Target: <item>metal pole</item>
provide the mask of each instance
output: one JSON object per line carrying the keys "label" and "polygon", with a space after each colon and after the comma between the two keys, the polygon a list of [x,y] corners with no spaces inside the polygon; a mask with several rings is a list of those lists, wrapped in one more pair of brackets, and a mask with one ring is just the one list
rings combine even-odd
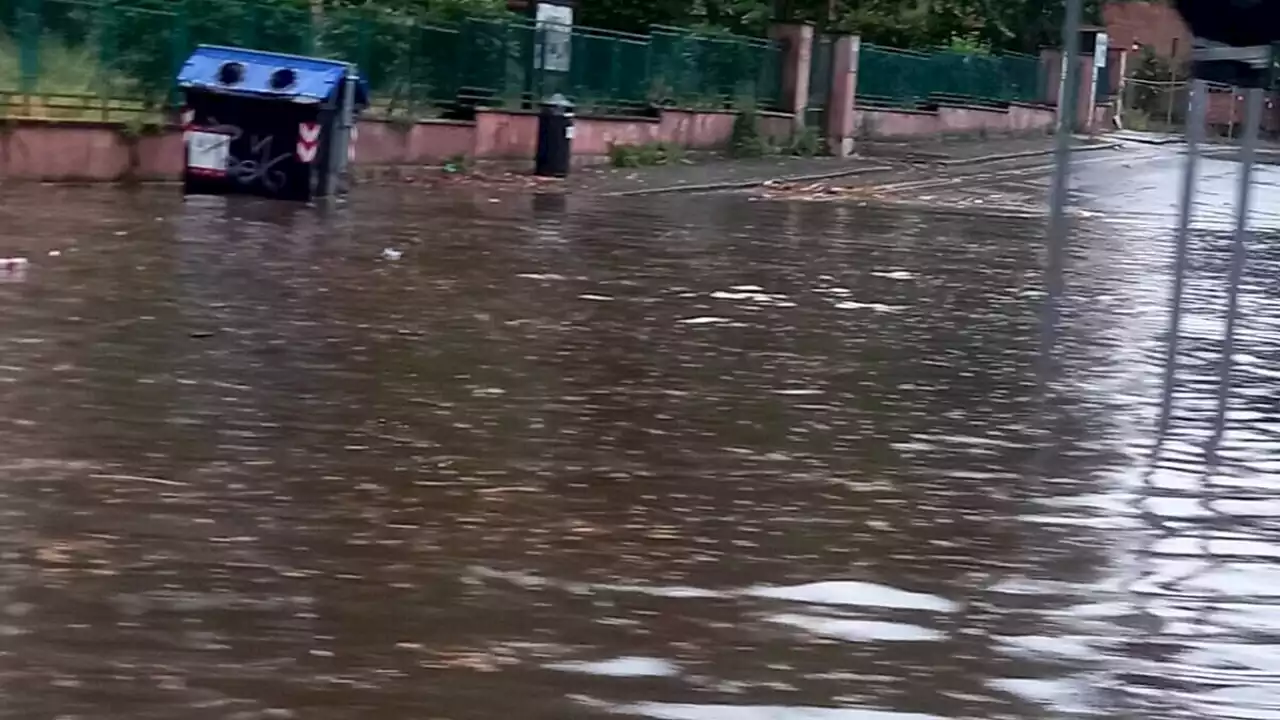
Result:
{"label": "metal pole", "polygon": [[1213,435],[1209,445],[1216,445],[1223,433],[1230,386],[1235,331],[1239,318],[1239,289],[1247,252],[1246,245],[1252,173],[1258,144],[1264,94],[1263,88],[1249,88],[1246,92],[1245,116],[1240,154],[1240,167],[1237,194],[1237,206],[1228,277],[1228,300],[1226,316],[1226,325],[1219,367],[1219,395]]}
{"label": "metal pole", "polygon": [[335,197],[339,190],[339,182],[348,169],[348,146],[353,125],[356,85],[358,81],[356,67],[349,64],[345,78],[338,107],[338,119],[331,137],[328,170],[328,194]]}
{"label": "metal pole", "polygon": [[[1063,62],[1065,66],[1063,87],[1060,93],[1054,152],[1055,167],[1051,178],[1050,197],[1050,214],[1047,237],[1045,280],[1046,296],[1042,310],[1040,370],[1041,382],[1046,384],[1054,368],[1054,357],[1060,311],[1059,305],[1063,289],[1063,273],[1067,228],[1066,206],[1069,188],[1072,133],[1078,103],[1080,28],[1082,13],[1082,0],[1067,0],[1063,30]],[[1068,108],[1066,101],[1068,97],[1076,99]]]}
{"label": "metal pole", "polygon": [[1239,87],[1231,87],[1232,98],[1229,116],[1228,140],[1235,140],[1235,131],[1237,107]]}
{"label": "metal pole", "polygon": [[1172,394],[1176,377],[1181,315],[1181,307],[1185,281],[1188,238],[1194,202],[1199,147],[1203,139],[1207,104],[1207,83],[1201,79],[1194,79],[1191,84],[1190,108],[1186,131],[1187,148],[1182,180],[1178,224],[1175,237],[1173,268],[1173,285],[1170,303],[1170,316],[1166,349],[1165,372],[1160,429],[1162,434],[1167,429],[1172,407]]}

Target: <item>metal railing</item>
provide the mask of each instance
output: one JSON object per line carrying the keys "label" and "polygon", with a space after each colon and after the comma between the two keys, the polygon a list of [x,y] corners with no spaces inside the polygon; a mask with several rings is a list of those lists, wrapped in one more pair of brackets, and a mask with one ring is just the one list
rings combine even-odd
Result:
{"label": "metal railing", "polygon": [[364,9],[313,10],[307,0],[260,2],[247,0],[10,0],[0,3],[0,114],[32,114],[44,117],[112,117],[168,107],[175,99],[173,77],[196,44],[214,44],[334,58],[356,63],[370,83],[376,111],[415,119],[475,106],[528,107],[542,95],[561,91],[585,111],[635,113],[656,105],[728,107],[747,102],[769,109],[780,99],[780,49],[772,41],[733,35],[711,35],[659,26],[646,36],[577,27],[542,26],[518,17],[474,17],[455,22],[432,22],[410,15]]}
{"label": "metal railing", "polygon": [[1034,56],[1011,53],[1002,54],[968,53],[946,50],[915,51],[883,47],[864,43],[859,60],[858,98],[866,102],[903,107],[919,107],[941,99],[1002,103],[1013,102],[1035,102],[1040,100],[1040,61]]}

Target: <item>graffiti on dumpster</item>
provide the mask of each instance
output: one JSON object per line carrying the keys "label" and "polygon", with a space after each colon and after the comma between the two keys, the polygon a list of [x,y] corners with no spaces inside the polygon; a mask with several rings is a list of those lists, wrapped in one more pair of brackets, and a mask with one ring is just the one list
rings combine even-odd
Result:
{"label": "graffiti on dumpster", "polygon": [[269,134],[261,136],[254,134],[249,137],[249,156],[241,159],[228,151],[232,144],[243,136],[243,131],[239,126],[219,123],[215,117],[208,120],[210,125],[202,128],[203,133],[215,134],[225,138],[226,175],[241,184],[247,186],[259,183],[270,192],[278,192],[285,184],[287,179],[285,173],[275,167],[290,157],[291,153],[287,152],[272,156],[273,136]]}

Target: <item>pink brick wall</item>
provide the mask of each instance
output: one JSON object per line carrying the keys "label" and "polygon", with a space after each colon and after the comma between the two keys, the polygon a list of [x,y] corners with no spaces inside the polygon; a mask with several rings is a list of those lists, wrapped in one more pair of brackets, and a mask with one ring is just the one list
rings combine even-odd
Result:
{"label": "pink brick wall", "polygon": [[1011,105],[1007,110],[943,105],[935,111],[902,110],[859,108],[854,110],[854,128],[858,136],[870,139],[882,139],[981,134],[1003,135],[1008,134],[1027,134],[1052,131],[1056,115],[1054,109],[1029,105]]}

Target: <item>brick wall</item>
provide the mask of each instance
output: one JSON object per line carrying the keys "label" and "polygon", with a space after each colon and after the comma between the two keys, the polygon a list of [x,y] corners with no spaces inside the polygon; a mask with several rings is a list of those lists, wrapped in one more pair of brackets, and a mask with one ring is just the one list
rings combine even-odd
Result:
{"label": "brick wall", "polygon": [[[1206,123],[1213,133],[1223,135],[1230,133],[1238,135],[1244,116],[1244,107],[1245,103],[1243,94],[1216,91],[1209,94],[1206,112]],[[1275,95],[1270,95],[1265,102],[1260,129],[1264,136],[1274,137],[1280,130],[1280,109],[1277,105]]]}

